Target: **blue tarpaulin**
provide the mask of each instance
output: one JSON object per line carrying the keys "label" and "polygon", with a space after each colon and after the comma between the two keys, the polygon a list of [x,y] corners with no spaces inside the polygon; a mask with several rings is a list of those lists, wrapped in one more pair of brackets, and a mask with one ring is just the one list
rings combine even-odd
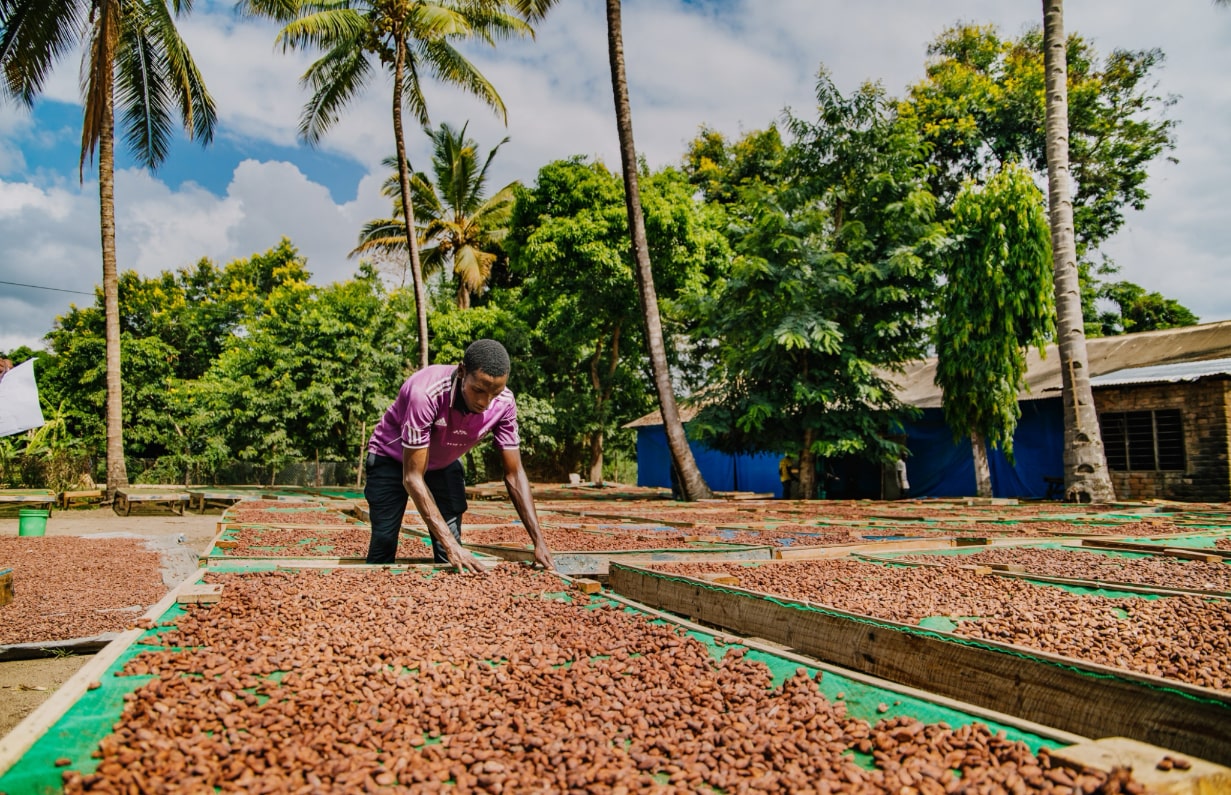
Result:
{"label": "blue tarpaulin", "polygon": [[[768,453],[735,455],[719,452],[691,440],[689,444],[700,471],[709,487],[717,491],[738,491],[780,494],[781,490],[777,467],[780,456]],[[660,425],[637,428],[637,486],[670,488],[670,457],[664,427]]]}
{"label": "blue tarpaulin", "polygon": [[[1047,494],[1046,477],[1063,477],[1063,407],[1060,397],[1020,402],[1022,413],[1014,437],[1015,461],[1011,465],[1001,450],[988,450],[994,497],[1043,500]],[[942,409],[924,409],[920,418],[905,427],[910,455],[907,460],[910,498],[968,497],[976,494],[973,458],[968,437],[954,441],[952,431],[944,422]],[[782,493],[777,468],[779,456],[775,454],[730,455],[690,441],[696,461],[708,485],[714,490]],[[880,499],[880,477],[876,464],[855,459],[825,461],[826,471],[822,478],[831,499]],[[670,488],[670,458],[662,425],[637,428],[638,486]]]}
{"label": "blue tarpaulin", "polygon": [[[1061,398],[1020,401],[1022,413],[1014,437],[1014,463],[1010,464],[1002,450],[988,449],[994,497],[1040,499],[1046,498],[1047,486],[1044,477],[1063,477],[1063,408]],[[976,493],[973,457],[968,436],[954,441],[951,429],[945,424],[942,409],[923,409],[923,416],[906,427],[907,445],[911,453],[907,461],[910,497],[970,497]]]}

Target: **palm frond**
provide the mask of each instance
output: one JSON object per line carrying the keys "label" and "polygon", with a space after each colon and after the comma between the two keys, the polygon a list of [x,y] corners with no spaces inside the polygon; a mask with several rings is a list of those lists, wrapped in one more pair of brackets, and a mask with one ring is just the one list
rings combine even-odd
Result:
{"label": "palm frond", "polygon": [[115,84],[114,99],[116,109],[121,111],[125,141],[138,161],[147,168],[154,169],[164,160],[169,150],[173,126],[170,110],[171,100],[156,42],[151,35],[151,23],[146,5],[133,4],[128,13],[114,61]]}
{"label": "palm frond", "polygon": [[275,38],[275,45],[281,44],[284,50],[314,47],[324,50],[333,50],[344,44],[362,50],[362,41],[369,28],[369,24],[365,17],[345,3],[326,3],[324,9],[287,23]]}
{"label": "palm frond", "polygon": [[296,0],[238,0],[235,7],[238,14],[245,17],[260,17],[283,23],[289,22],[298,16],[300,3]]}
{"label": "palm frond", "polygon": [[508,4],[519,16],[528,21],[533,22],[542,20],[550,9],[557,4],[558,0],[508,0]]}
{"label": "palm frond", "polygon": [[5,93],[28,107],[32,105],[54,65],[62,56],[74,50],[81,36],[89,3],[66,0],[55,2],[44,0],[13,0],[4,4],[0,21],[0,68],[3,72]]}
{"label": "palm frond", "polygon": [[430,120],[427,107],[426,99],[423,95],[418,65],[416,60],[413,56],[413,50],[408,50],[411,55],[406,62],[406,74],[403,82],[402,93],[402,100],[404,104],[415,116],[420,126],[425,129],[430,128]]}
{"label": "palm frond", "polygon": [[439,40],[416,42],[421,58],[436,78],[444,82],[461,88],[484,102],[494,109],[503,121],[507,123],[507,111],[501,98],[492,85],[471,62],[447,42]]}
{"label": "palm frond", "polygon": [[372,70],[364,52],[359,48],[341,43],[311,65],[300,82],[313,90],[313,94],[300,115],[299,135],[308,145],[315,146],[324,134],[339,118],[341,109],[355,96],[364,85]]}
{"label": "palm frond", "polygon": [[[191,138],[208,144],[211,140],[217,120],[214,102],[204,84],[203,79],[185,43],[180,36],[172,18],[161,3],[156,2],[151,4],[154,11],[152,15],[153,36],[162,55],[161,61],[173,88],[178,108],[186,130]],[[183,6],[191,6],[190,0],[183,0]]]}

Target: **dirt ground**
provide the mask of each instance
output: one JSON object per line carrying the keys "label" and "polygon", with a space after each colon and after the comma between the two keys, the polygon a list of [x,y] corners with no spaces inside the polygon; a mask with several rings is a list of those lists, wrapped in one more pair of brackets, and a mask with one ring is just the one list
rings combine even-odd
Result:
{"label": "dirt ground", "polygon": [[[183,517],[164,510],[151,509],[125,517],[118,515],[109,508],[53,510],[47,522],[46,536],[118,537],[144,538],[146,547],[161,552],[163,581],[170,587],[182,581],[197,569],[196,556],[204,552],[216,532],[220,511],[214,510],[202,515],[187,511]],[[0,736],[6,734],[53,693],[89,660],[89,655],[69,655],[48,658],[0,662]],[[17,536],[19,519],[15,511],[0,515],[0,535]]]}

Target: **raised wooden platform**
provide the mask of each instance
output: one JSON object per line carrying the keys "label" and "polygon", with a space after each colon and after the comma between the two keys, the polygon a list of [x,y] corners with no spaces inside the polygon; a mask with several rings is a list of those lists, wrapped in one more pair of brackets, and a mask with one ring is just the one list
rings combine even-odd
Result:
{"label": "raised wooden platform", "polygon": [[96,502],[102,502],[105,498],[105,490],[101,489],[84,489],[82,490],[69,490],[60,492],[58,500],[59,507],[63,509],[68,509],[79,503],[88,504],[93,504]]}
{"label": "raised wooden platform", "polygon": [[129,516],[135,504],[163,505],[176,514],[183,515],[184,511],[190,500],[190,495],[186,492],[129,490],[118,489],[113,504],[113,509],[118,515]]}
{"label": "raised wooden platform", "polygon": [[12,505],[19,507],[31,507],[35,508],[44,507],[50,512],[56,505],[58,498],[56,492],[44,489],[5,489],[0,491],[0,507]]}

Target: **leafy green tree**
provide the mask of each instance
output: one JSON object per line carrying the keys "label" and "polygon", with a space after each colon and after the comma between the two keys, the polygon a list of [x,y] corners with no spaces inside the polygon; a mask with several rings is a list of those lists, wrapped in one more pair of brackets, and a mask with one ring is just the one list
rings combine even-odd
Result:
{"label": "leafy green tree", "polygon": [[[424,277],[450,266],[456,282],[457,306],[463,309],[469,308],[472,296],[486,290],[495,263],[502,254],[500,243],[504,238],[513,201],[513,183],[502,188],[489,198],[486,194],[487,171],[500,146],[509,141],[507,137],[491,150],[480,166],[475,140],[466,138],[466,125],[457,131],[446,123],[432,133],[434,183],[422,173],[414,174],[411,181],[413,201],[422,224],[420,244]],[[406,247],[405,219],[399,196],[398,178],[395,174],[382,188],[385,195],[394,197],[394,218],[371,220],[363,228],[352,256],[373,251],[405,253]]]}
{"label": "leafy green tree", "polygon": [[126,141],[139,163],[153,171],[165,160],[176,114],[190,138],[207,143],[212,139],[215,117],[213,102],[184,41],[175,26],[175,17],[192,9],[190,0],[60,0],[5,0],[0,3],[0,69],[4,76],[4,94],[32,107],[55,63],[66,53],[81,47],[84,51],[81,68],[84,107],[80,168],[98,151],[101,239],[106,330],[106,372],[107,488],[110,493],[128,484],[124,455],[120,325],[115,230],[114,163],[115,109],[119,106]]}
{"label": "leafy green tree", "polygon": [[978,497],[993,496],[987,444],[1003,449],[1012,460],[1013,436],[1020,413],[1018,396],[1025,386],[1025,350],[1032,345],[1041,351],[1054,330],[1052,265],[1048,226],[1041,194],[1027,171],[1010,163],[983,186],[969,182],[954,202],[951,228],[954,244],[944,256],[946,283],[942,291],[936,327],[937,383],[942,389],[945,418],[957,437],[969,433],[974,462]]}
{"label": "leafy green tree", "polygon": [[[619,179],[603,165],[576,158],[547,164],[539,171],[534,187],[520,189],[508,241],[512,270],[521,280],[515,309],[534,330],[534,352],[541,391],[557,407],[560,473],[588,470],[591,482],[602,483],[606,448],[622,420],[646,413],[651,407],[643,359],[644,329],[633,267],[627,245],[627,212]],[[666,171],[648,178],[643,199],[647,244],[655,263],[655,281],[662,290],[665,322],[669,324],[671,299],[681,288],[703,282],[714,262],[727,260],[725,241],[691,196],[692,189],[679,172]]]}
{"label": "leafy green tree", "polygon": [[553,0],[437,0],[239,0],[240,10],[286,23],[277,39],[285,49],[319,48],[325,54],[312,64],[301,80],[314,92],[301,114],[299,133],[304,141],[314,146],[341,116],[342,110],[364,87],[378,66],[392,76],[392,117],[399,186],[416,303],[421,368],[429,363],[427,304],[419,251],[410,170],[406,153],[403,110],[408,108],[423,128],[431,126],[420,77],[430,74],[445,83],[462,89],[489,105],[503,118],[506,109],[494,87],[453,43],[475,38],[493,44],[497,39],[534,33],[528,22],[544,14]]}
{"label": "leafy green tree", "polygon": [[1046,86],[1046,159],[1048,174],[1048,202],[1052,244],[1058,347],[1062,375],[1065,431],[1064,457],[1066,501],[1108,503],[1115,497],[1104,450],[1090,380],[1077,266],[1073,204],[1070,194],[1068,84],[1067,53],[1062,0],[1043,0]]}
{"label": "leafy green tree", "polygon": [[[1047,173],[1045,76],[1042,29],[1030,30],[1015,40],[1002,39],[994,26],[957,25],[943,32],[930,46],[926,78],[911,88],[909,98],[898,106],[903,118],[917,123],[929,145],[934,190],[947,208],[966,179],[985,180],[1012,161],[1029,167],[1041,182]],[[1076,255],[1082,284],[1085,322],[1094,330],[1099,277],[1115,272],[1114,262],[1094,258],[1095,250],[1123,226],[1127,208],[1142,210],[1150,196],[1146,184],[1150,165],[1175,149],[1175,121],[1166,116],[1175,99],[1157,94],[1156,75],[1165,58],[1161,50],[1114,50],[1103,58],[1087,40],[1073,34],[1066,39],[1070,175],[1074,185],[1072,198]]]}
{"label": "leafy green tree", "polygon": [[786,147],[776,124],[765,129],[747,133],[735,142],[728,142],[722,134],[703,125],[698,136],[690,143],[684,158],[684,171],[688,176],[690,183],[697,187],[706,201],[726,206],[737,206],[747,191],[762,192],[766,187],[777,183],[787,176],[784,172]]}
{"label": "leafy green tree", "polygon": [[260,462],[276,473],[286,462],[297,459],[357,463],[368,431],[394,396],[404,374],[398,352],[385,344],[396,321],[388,310],[375,270],[364,269],[358,278],[319,289],[299,280],[279,285],[268,298],[267,311],[247,324],[203,379],[199,394],[203,407],[223,425],[226,442],[240,460]]}
{"label": "leafy green tree", "polygon": [[842,96],[823,69],[817,83],[817,121],[788,118],[792,141],[787,152],[787,179],[748,193],[738,216],[747,218],[728,233],[738,255],[730,275],[696,298],[696,310],[702,320],[694,334],[715,351],[702,407],[692,424],[699,436],[719,450],[801,452],[801,487],[806,495],[813,492],[816,456],[861,455],[876,460],[896,458],[901,449],[883,435],[890,423],[907,415],[884,376],[903,362],[923,355],[936,273],[932,263],[947,238],[935,217],[935,200],[926,184],[918,137],[910,126],[896,123],[882,88],[866,84],[849,97]]}
{"label": "leafy green tree", "polygon": [[1196,315],[1173,299],[1169,299],[1157,292],[1148,292],[1134,282],[1120,281],[1101,286],[1099,297],[1113,303],[1117,310],[1100,313],[1101,332],[1104,336],[1174,328],[1195,325],[1200,321]]}
{"label": "leafy green tree", "polygon": [[692,500],[708,498],[713,495],[700,472],[687,440],[680,416],[669,369],[653,272],[647,241],[637,173],[638,166],[624,62],[620,0],[606,0],[606,17],[608,36],[608,47],[630,239],[639,297],[646,329],[646,342],[673,466],[678,474],[685,499]]}

